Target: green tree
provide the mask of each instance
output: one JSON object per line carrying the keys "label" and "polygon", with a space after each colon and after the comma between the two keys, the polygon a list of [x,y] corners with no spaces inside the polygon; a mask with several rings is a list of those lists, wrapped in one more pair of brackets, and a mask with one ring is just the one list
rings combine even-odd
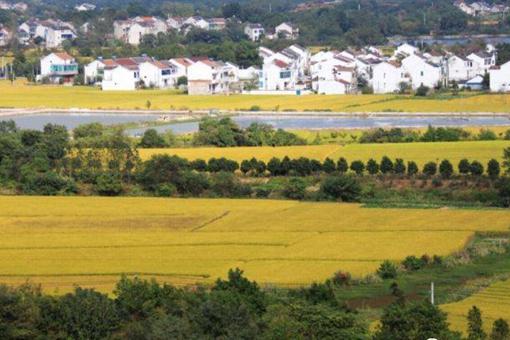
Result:
{"label": "green tree", "polygon": [[429,176],[434,176],[437,172],[437,164],[434,162],[429,162],[425,164],[422,172],[426,175]]}
{"label": "green tree", "polygon": [[379,164],[374,159],[370,159],[367,161],[367,165],[366,168],[370,175],[375,175],[379,173]]}
{"label": "green tree", "polygon": [[332,159],[328,158],[326,158],[323,163],[322,168],[324,172],[328,174],[332,173],[336,170],[336,166],[334,161]]}
{"label": "green tree", "polygon": [[465,159],[462,159],[459,163],[458,165],[459,173],[465,175],[469,174],[470,170],[470,164],[469,160]]}
{"label": "green tree", "polygon": [[483,329],[483,324],[482,317],[480,309],[474,306],[469,310],[467,318],[468,320],[468,340],[483,340],[487,338],[487,335]]}
{"label": "green tree", "polygon": [[412,161],[409,161],[407,165],[407,172],[408,176],[412,176],[411,177],[417,174],[419,170],[417,165],[416,162]]}
{"label": "green tree", "polygon": [[350,169],[356,173],[358,175],[362,175],[365,169],[365,165],[364,164],[361,160],[356,160],[351,163]]}
{"label": "green tree", "polygon": [[390,158],[386,156],[383,156],[383,157],[380,164],[380,171],[384,174],[392,173],[394,170],[394,165]]}
{"label": "green tree", "polygon": [[508,147],[504,149],[503,156],[503,160],[502,167],[504,170],[506,174],[510,174],[510,147]]}
{"label": "green tree", "polygon": [[383,261],[377,271],[378,276],[379,276],[383,279],[395,279],[397,276],[397,269],[396,265],[392,262],[388,260]]}
{"label": "green tree", "polygon": [[490,340],[509,340],[510,338],[510,332],[508,323],[503,319],[502,320],[501,318],[494,321],[491,334],[490,336]]}
{"label": "green tree", "polygon": [[492,159],[488,162],[487,171],[487,172],[490,178],[494,180],[498,178],[500,174],[500,165],[498,161],[494,159]]}
{"label": "green tree", "polygon": [[470,173],[474,176],[480,176],[484,173],[484,169],[483,165],[480,162],[476,161],[472,161],[470,165]]}
{"label": "green tree", "polygon": [[395,160],[394,171],[397,174],[404,175],[406,171],[406,167],[404,162],[403,159],[398,158]]}
{"label": "green tree", "polygon": [[442,178],[447,179],[448,179],[452,176],[454,169],[453,171],[453,166],[450,161],[445,159],[446,160],[441,161],[440,165],[439,166],[439,172]]}
{"label": "green tree", "polygon": [[142,139],[140,141],[139,146],[143,148],[163,148],[167,146],[168,146],[163,136],[158,133],[155,129],[149,129],[144,132]]}
{"label": "green tree", "polygon": [[403,303],[399,299],[397,302],[390,305],[384,309],[379,328],[374,336],[374,340],[384,340],[388,339],[397,340],[419,340],[432,338],[452,340],[455,339],[460,339],[460,335],[449,330],[446,313],[436,306],[427,301],[408,304]]}
{"label": "green tree", "polygon": [[[349,167],[347,160],[345,158],[342,157],[338,160],[337,164],[337,168],[338,172],[342,173],[346,173],[348,171]],[[509,156],[510,154],[510,147],[509,149]],[[510,170],[510,165],[509,168]]]}

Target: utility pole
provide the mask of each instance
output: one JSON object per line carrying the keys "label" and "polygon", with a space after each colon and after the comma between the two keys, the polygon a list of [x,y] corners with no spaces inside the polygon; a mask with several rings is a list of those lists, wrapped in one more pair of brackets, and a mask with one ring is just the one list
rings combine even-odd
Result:
{"label": "utility pole", "polygon": [[434,282],[431,282],[430,299],[431,304],[433,305],[435,304],[434,287]]}

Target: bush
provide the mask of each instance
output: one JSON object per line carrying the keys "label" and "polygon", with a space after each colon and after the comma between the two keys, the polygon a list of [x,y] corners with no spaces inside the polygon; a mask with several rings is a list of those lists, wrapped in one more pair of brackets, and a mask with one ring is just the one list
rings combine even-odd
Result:
{"label": "bush", "polygon": [[191,171],[185,171],[180,173],[177,179],[175,184],[177,189],[180,194],[187,195],[198,196],[202,194],[206,190],[209,188],[210,184],[207,177],[202,173],[195,173]]}
{"label": "bush", "polygon": [[351,273],[339,271],[335,273],[332,279],[333,284],[337,286],[346,286],[350,285],[351,281]]}
{"label": "bush", "polygon": [[421,85],[416,89],[415,96],[423,96],[421,97],[427,96],[430,89],[429,88],[429,87],[422,85]]}
{"label": "bush", "polygon": [[329,158],[326,158],[323,163],[322,166],[323,171],[328,174],[332,173],[337,169],[333,160]]}
{"label": "bush", "polygon": [[354,177],[346,175],[340,175],[338,176],[331,176],[327,177],[322,181],[321,186],[321,192],[326,198],[336,200],[340,200],[346,202],[353,202],[358,201],[361,194],[361,187],[357,180]]}
{"label": "bush", "polygon": [[397,266],[392,262],[388,260],[385,260],[380,266],[377,271],[378,276],[382,278],[383,279],[394,279],[397,277],[398,273]]}
{"label": "bush", "polygon": [[497,136],[495,132],[489,129],[481,129],[477,137],[478,140],[497,140]]}
{"label": "bush", "polygon": [[116,196],[122,193],[123,187],[121,179],[118,174],[110,173],[102,173],[97,177],[96,182],[94,188],[100,195],[109,196]]}
{"label": "bush", "polygon": [[425,164],[423,169],[423,173],[428,176],[434,176],[437,172],[437,164],[434,162],[429,162]]}
{"label": "bush", "polygon": [[307,184],[305,180],[301,178],[290,178],[288,182],[286,184],[284,188],[283,193],[285,197],[291,199],[300,200],[304,198],[306,193]]}
{"label": "bush", "polygon": [[174,185],[170,184],[163,184],[159,186],[156,191],[156,195],[160,197],[170,197],[174,195],[176,191],[176,189]]}
{"label": "bush", "polygon": [[424,267],[427,263],[422,259],[420,259],[414,256],[407,256],[402,262],[402,264],[406,270],[411,271],[416,271]]}

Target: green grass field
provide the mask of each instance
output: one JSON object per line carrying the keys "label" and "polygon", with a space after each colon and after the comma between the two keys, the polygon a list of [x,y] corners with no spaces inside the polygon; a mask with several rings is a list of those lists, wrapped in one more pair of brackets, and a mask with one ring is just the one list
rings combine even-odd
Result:
{"label": "green grass field", "polygon": [[409,255],[435,254],[445,255],[463,248],[476,230],[509,230],[510,211],[496,210],[366,209],[353,204],[317,203],[291,201],[129,198],[0,196],[0,281],[18,285],[28,279],[41,284],[47,291],[64,293],[77,284],[109,292],[121,273],[136,274],[178,284],[209,283],[218,277],[224,277],[229,268],[239,267],[245,270],[247,276],[263,284],[290,286],[309,284],[313,281],[322,281],[338,270],[349,271],[355,278],[374,272],[383,259],[400,260]]}
{"label": "green grass field", "polygon": [[493,158],[500,160],[503,155],[503,149],[510,146],[510,141],[469,141],[464,142],[418,143],[380,144],[348,144],[344,146],[338,145],[321,145],[278,147],[250,147],[216,148],[211,147],[197,148],[142,149],[140,151],[141,159],[147,159],[158,153],[175,154],[191,160],[200,158],[208,160],[213,157],[224,157],[235,160],[240,161],[254,157],[266,161],[273,157],[283,158],[285,156],[292,158],[307,157],[322,160],[328,157],[336,160],[340,157],[345,157],[348,161],[361,160],[366,161],[371,158],[379,160],[385,155],[391,158],[402,158],[407,161],[412,160],[422,165],[429,161],[440,161],[447,158],[456,166],[461,159],[466,158],[486,163]]}
{"label": "green grass field", "polygon": [[78,108],[101,109],[146,109],[147,100],[151,102],[151,109],[172,110],[207,110],[211,109],[228,110],[248,110],[255,105],[264,110],[276,110],[280,111],[289,110],[304,111],[309,110],[327,110],[339,112],[363,112],[386,111],[426,112],[510,112],[510,95],[463,95],[453,99],[419,99],[412,97],[389,95],[358,95],[324,96],[313,95],[309,96],[254,96],[244,95],[222,96],[194,96],[180,95],[168,90],[145,90],[133,92],[103,92],[99,89],[90,87],[74,87],[29,85],[23,80],[19,80],[13,85],[7,81],[0,81],[0,107],[27,108]]}

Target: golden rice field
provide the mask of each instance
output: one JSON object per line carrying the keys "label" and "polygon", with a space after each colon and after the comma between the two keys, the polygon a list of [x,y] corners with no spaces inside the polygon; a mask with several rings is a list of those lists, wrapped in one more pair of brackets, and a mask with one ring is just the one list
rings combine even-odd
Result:
{"label": "golden rice field", "polygon": [[339,112],[407,111],[407,112],[510,112],[510,95],[489,95],[461,96],[451,100],[423,99],[391,95],[357,95],[323,96],[314,95],[306,96],[274,96],[269,95],[259,96],[240,95],[224,96],[196,96],[180,95],[168,90],[147,90],[132,92],[103,92],[99,89],[91,87],[70,87],[28,84],[22,79],[17,81],[13,85],[8,81],[0,81],[0,107],[30,108],[77,108],[100,109],[145,109],[147,101],[151,101],[151,109],[170,110],[207,110],[211,109],[228,110],[247,110],[256,105],[263,110],[294,110],[298,111],[313,110],[329,110]]}
{"label": "golden rice field", "polygon": [[503,155],[503,149],[510,146],[510,141],[469,141],[467,142],[420,143],[378,144],[317,145],[281,147],[245,147],[223,148],[206,147],[200,148],[140,149],[140,155],[142,159],[147,159],[156,154],[174,154],[191,160],[196,159],[209,159],[213,157],[224,157],[235,160],[240,161],[254,157],[266,161],[274,157],[282,158],[286,156],[293,158],[306,157],[314,159],[323,160],[328,157],[335,160],[344,156],[348,161],[359,160],[366,161],[371,158],[379,160],[385,155],[391,158],[401,158],[416,161],[418,165],[422,165],[429,161],[440,161],[447,158],[455,165],[463,158],[480,161],[486,163],[491,159],[501,159]]}
{"label": "golden rice field", "polygon": [[2,196],[0,200],[0,281],[18,285],[28,279],[43,286],[47,291],[61,293],[71,289],[76,284],[109,292],[122,273],[152,277],[176,284],[209,283],[218,277],[224,277],[229,268],[240,267],[251,278],[261,283],[291,286],[308,284],[316,280],[324,280],[339,270],[349,271],[357,277],[374,272],[383,259],[399,260],[409,255],[435,254],[445,255],[462,248],[476,230],[510,230],[510,210],[470,210],[366,209],[354,204],[347,204],[260,200],[64,197]]}
{"label": "golden rice field", "polygon": [[481,309],[485,329],[489,333],[493,323],[496,319],[503,318],[510,322],[510,280],[498,282],[479,292],[461,301],[454,303],[440,306],[444,311],[448,313],[449,320],[453,329],[464,332],[467,332],[467,313],[474,305]]}

